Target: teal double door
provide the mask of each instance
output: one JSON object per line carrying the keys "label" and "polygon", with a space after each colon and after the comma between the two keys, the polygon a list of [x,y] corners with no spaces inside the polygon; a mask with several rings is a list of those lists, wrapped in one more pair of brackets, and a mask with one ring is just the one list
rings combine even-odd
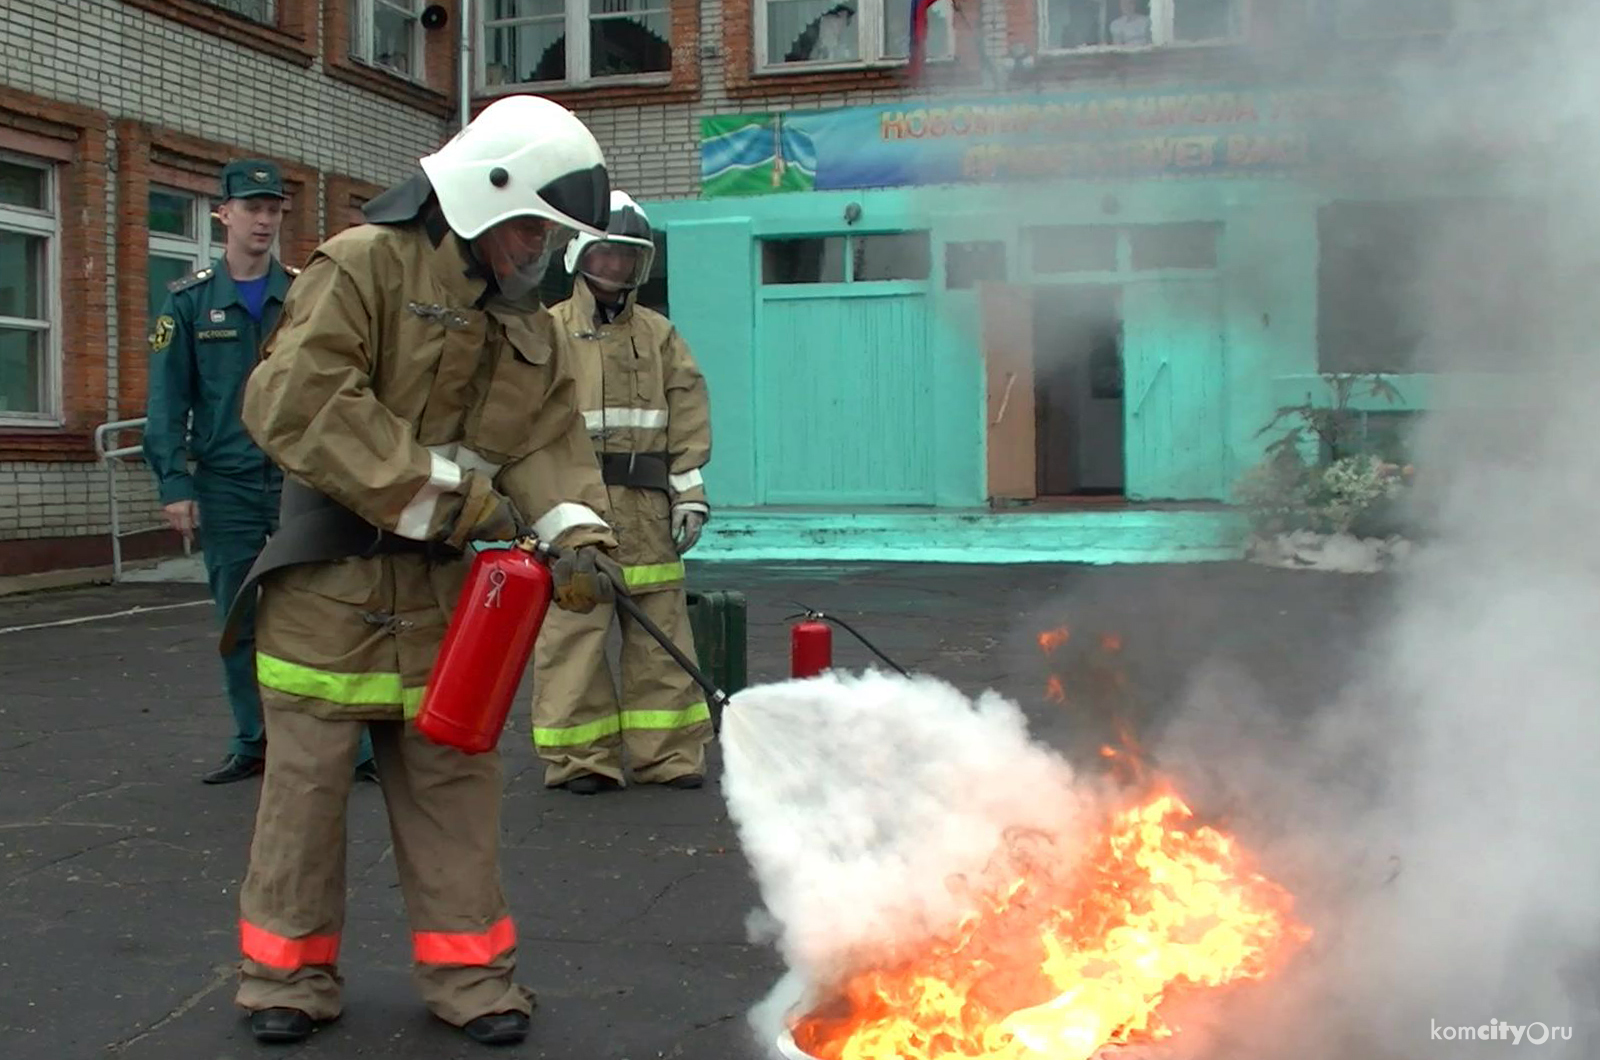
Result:
{"label": "teal double door", "polygon": [[[848,291],[816,285],[764,291],[760,299],[754,376],[755,502],[764,505],[872,507],[935,504],[938,370],[928,292],[917,284],[885,284]],[[1124,493],[1134,501],[1227,501],[1230,496],[1227,377],[1220,289],[1214,275],[1192,279],[1165,277],[1121,283]],[[983,350],[990,363],[990,481],[1006,476],[1012,488],[990,490],[991,496],[1036,496],[1030,339],[1012,335],[1003,373],[994,349]],[[1018,305],[1003,309],[1011,323],[1018,322]],[[996,415],[996,398],[1011,411]]]}

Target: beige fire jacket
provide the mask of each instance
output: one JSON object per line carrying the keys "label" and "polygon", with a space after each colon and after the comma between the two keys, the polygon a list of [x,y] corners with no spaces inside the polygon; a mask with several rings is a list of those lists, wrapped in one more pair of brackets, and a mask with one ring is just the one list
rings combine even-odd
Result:
{"label": "beige fire jacket", "polygon": [[[567,546],[616,543],[604,517],[606,494],[549,311],[493,298],[480,307],[487,283],[473,276],[458,240],[436,223],[414,222],[350,228],[324,243],[290,289],[279,324],[245,390],[242,415],[249,434],[282,469],[383,530],[414,540],[441,540],[468,491],[491,484],[510,499],[540,537]],[[382,719],[414,714],[470,560],[391,554],[295,566],[276,572],[266,580],[255,623],[261,685],[304,700],[305,709],[325,715]]]}
{"label": "beige fire jacket", "polygon": [[609,324],[597,320],[594,296],[583,277],[578,276],[572,297],[553,308],[562,360],[575,375],[579,405],[597,454],[665,453],[669,471],[667,491],[610,486],[608,515],[620,541],[617,554],[633,593],[672,588],[682,584],[685,568],[671,537],[671,508],[688,506],[710,516],[702,472],[712,453],[709,396],[705,380],[683,337],[665,316],[630,301]]}

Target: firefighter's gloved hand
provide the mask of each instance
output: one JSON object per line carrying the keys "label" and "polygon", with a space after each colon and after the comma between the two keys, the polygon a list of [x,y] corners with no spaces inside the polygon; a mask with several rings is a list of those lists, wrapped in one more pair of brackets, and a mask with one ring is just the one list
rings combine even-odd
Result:
{"label": "firefighter's gloved hand", "polygon": [[707,518],[705,510],[697,505],[680,504],[673,507],[671,514],[671,532],[678,554],[683,555],[693,548],[697,542]]}
{"label": "firefighter's gloved hand", "polygon": [[524,532],[524,521],[510,500],[493,489],[488,479],[475,472],[469,472],[465,479],[466,490],[465,495],[444,539],[445,544],[458,550],[464,549],[468,541],[512,541]]}
{"label": "firefighter's gloved hand", "polygon": [[588,613],[601,603],[611,602],[617,593],[628,595],[622,567],[597,545],[584,545],[565,550],[552,566],[554,586],[554,602],[564,610],[580,613]]}

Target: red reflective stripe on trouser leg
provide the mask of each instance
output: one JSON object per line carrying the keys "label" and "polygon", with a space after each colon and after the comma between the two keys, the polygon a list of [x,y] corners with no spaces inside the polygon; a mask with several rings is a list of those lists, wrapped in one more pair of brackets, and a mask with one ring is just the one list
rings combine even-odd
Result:
{"label": "red reflective stripe on trouser leg", "polygon": [[296,939],[276,934],[241,920],[240,927],[241,951],[245,957],[271,967],[289,969],[295,969],[309,965],[336,964],[340,941],[339,934],[312,935]]}
{"label": "red reflective stripe on trouser leg", "polygon": [[414,957],[418,963],[447,965],[487,965],[497,957],[514,947],[516,939],[515,927],[511,917],[502,918],[483,932],[414,932]]}

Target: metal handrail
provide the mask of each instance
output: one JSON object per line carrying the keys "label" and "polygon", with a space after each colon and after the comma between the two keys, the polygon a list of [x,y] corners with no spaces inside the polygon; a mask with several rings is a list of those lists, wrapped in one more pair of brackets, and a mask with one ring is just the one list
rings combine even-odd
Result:
{"label": "metal handrail", "polygon": [[148,418],[140,418],[106,422],[96,427],[93,436],[96,455],[107,471],[107,496],[109,504],[113,559],[113,582],[119,582],[122,574],[121,523],[116,477],[117,468],[122,458],[142,454],[142,444],[107,448],[107,442],[110,437],[125,430],[144,429]]}

